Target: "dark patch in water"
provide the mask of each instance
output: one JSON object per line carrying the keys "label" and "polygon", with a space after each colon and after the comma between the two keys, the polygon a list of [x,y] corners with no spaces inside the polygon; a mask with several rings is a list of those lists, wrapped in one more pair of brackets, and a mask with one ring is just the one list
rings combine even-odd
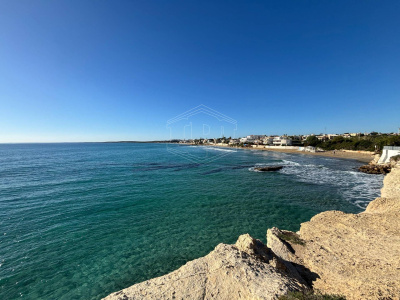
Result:
{"label": "dark patch in water", "polygon": [[188,164],[166,164],[154,163],[150,163],[148,164],[144,164],[138,165],[136,166],[138,167],[133,169],[134,172],[151,171],[161,170],[168,169],[173,169],[173,171],[178,171],[197,167],[201,164],[192,163]]}
{"label": "dark patch in water", "polygon": [[217,168],[219,169],[215,169],[211,170],[201,173],[201,175],[205,175],[217,173],[222,171],[224,169],[222,168]]}
{"label": "dark patch in water", "polygon": [[226,170],[231,170],[242,169],[252,167],[255,165],[237,165],[235,166],[226,166],[215,169],[214,169],[201,173],[201,175],[205,175],[217,173]]}

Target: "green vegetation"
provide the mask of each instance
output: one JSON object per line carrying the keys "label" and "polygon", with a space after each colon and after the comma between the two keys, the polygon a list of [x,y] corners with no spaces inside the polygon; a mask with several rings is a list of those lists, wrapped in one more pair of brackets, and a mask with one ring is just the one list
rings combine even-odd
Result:
{"label": "green vegetation", "polygon": [[347,299],[343,296],[337,295],[322,294],[318,292],[313,292],[312,290],[308,290],[306,291],[294,292],[290,292],[287,294],[279,297],[278,299],[281,300],[343,300]]}
{"label": "green vegetation", "polygon": [[[324,140],[320,140],[315,136],[309,136],[304,143],[304,146],[311,146],[321,148],[325,150],[339,150],[344,149],[344,150],[367,151],[381,151],[384,146],[400,146],[400,135],[380,134],[373,132],[369,135],[363,135],[346,138],[342,136],[337,136],[330,140],[326,139]],[[222,138],[211,139],[212,142],[219,143],[229,143],[231,137],[220,137]],[[193,142],[197,145],[207,144],[207,140],[204,144],[204,138],[194,139]],[[255,143],[249,142],[237,144],[240,147],[250,147]],[[293,145],[301,146],[302,144],[301,139],[293,140]]]}
{"label": "green vegetation", "polygon": [[293,233],[282,233],[278,235],[279,238],[286,241],[290,243],[297,244],[304,246],[305,245],[305,241],[300,238],[297,234]]}
{"label": "green vegetation", "polygon": [[348,138],[345,138],[341,136],[337,136],[331,140],[327,140],[323,141],[317,139],[316,136],[309,136],[304,144],[307,146],[319,147],[325,150],[338,150],[342,149],[349,150],[369,151],[382,150],[384,146],[400,146],[400,136],[383,134],[379,135],[372,135],[367,136],[360,136]]}

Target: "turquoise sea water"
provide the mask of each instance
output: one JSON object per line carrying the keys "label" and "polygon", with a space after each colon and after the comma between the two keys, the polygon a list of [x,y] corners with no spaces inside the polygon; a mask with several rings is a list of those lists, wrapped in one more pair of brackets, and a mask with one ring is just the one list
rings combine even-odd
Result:
{"label": "turquoise sea water", "polygon": [[[97,299],[138,282],[170,272],[188,261],[206,254],[219,243],[234,243],[240,234],[247,233],[264,241],[267,228],[277,226],[282,229],[298,230],[300,224],[319,212],[333,209],[356,213],[362,211],[369,201],[379,195],[383,177],[359,173],[354,169],[362,164],[355,161],[260,151],[220,149],[184,146],[184,155],[173,154],[162,144],[22,144],[18,145],[0,145],[0,299]],[[254,172],[254,165],[281,164],[286,167],[278,172],[266,173]],[[196,158],[206,158],[207,163],[200,163]]]}

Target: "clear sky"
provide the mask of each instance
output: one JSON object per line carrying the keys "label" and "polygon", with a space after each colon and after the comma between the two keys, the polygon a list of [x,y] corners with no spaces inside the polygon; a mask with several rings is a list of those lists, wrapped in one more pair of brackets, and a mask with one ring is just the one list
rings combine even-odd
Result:
{"label": "clear sky", "polygon": [[253,134],[287,134],[359,132],[371,131],[394,132],[400,125],[400,1],[214,1],[149,1],[77,1],[1,0],[0,5],[0,142],[39,142],[137,140],[166,139],[166,121],[198,105],[203,104],[236,120],[238,136]]}

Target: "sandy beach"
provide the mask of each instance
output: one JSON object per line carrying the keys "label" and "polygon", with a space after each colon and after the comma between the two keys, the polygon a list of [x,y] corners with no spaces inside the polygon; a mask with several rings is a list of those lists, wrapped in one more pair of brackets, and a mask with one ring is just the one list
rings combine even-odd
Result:
{"label": "sandy beach", "polygon": [[[320,156],[336,158],[341,159],[350,159],[357,160],[364,163],[369,163],[374,157],[374,153],[354,152],[340,151],[336,150],[334,153],[333,151],[317,152],[313,153],[313,152],[300,151],[291,149],[287,149],[255,148],[245,148],[240,147],[240,149],[249,150],[269,151],[278,152],[290,153],[294,154],[305,155]],[[218,145],[214,145],[215,147],[219,147],[232,148],[230,147]]]}
{"label": "sandy beach", "polygon": [[294,150],[278,149],[266,149],[264,150],[271,151],[277,151],[296,154],[305,155],[322,156],[335,158],[344,159],[350,159],[357,160],[361,162],[368,163],[374,158],[373,154],[369,154],[353,152],[335,151],[335,154],[333,151],[319,152],[311,153],[313,152],[307,152]]}

